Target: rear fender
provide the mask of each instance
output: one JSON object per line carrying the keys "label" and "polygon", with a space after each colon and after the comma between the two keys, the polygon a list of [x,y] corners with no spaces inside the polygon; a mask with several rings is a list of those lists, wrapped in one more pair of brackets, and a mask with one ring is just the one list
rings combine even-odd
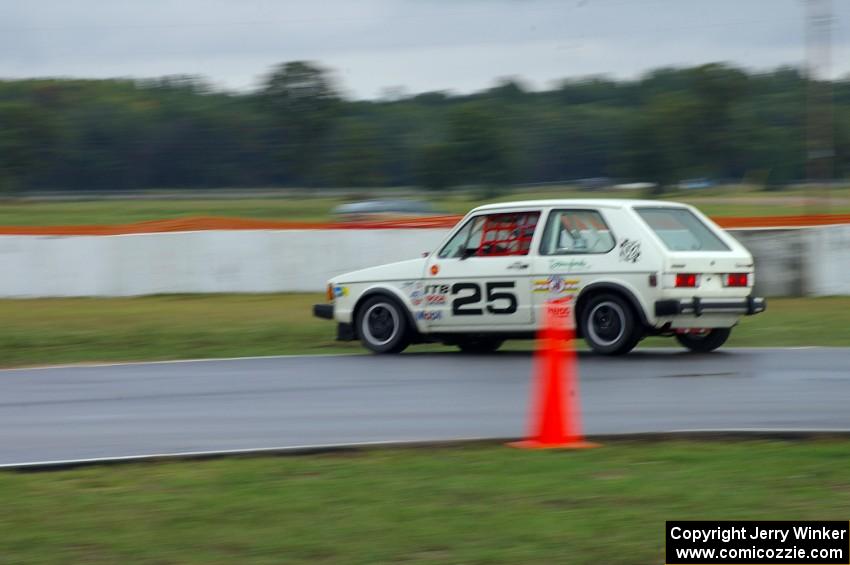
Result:
{"label": "rear fender", "polygon": [[600,281],[596,281],[582,288],[576,300],[576,315],[578,316],[588,298],[595,294],[602,292],[609,292],[623,296],[631,305],[641,324],[646,327],[652,327],[650,315],[647,312],[648,305],[643,304],[640,298],[640,293],[628,283],[621,280],[613,281],[604,280]]}

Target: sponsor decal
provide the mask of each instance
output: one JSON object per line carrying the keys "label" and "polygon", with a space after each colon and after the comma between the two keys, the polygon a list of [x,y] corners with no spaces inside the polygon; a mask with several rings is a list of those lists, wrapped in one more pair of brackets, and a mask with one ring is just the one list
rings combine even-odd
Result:
{"label": "sponsor decal", "polygon": [[410,301],[414,306],[418,306],[422,304],[425,298],[425,292],[422,283],[415,283],[409,292]]}
{"label": "sponsor decal", "polygon": [[552,275],[545,279],[537,279],[533,281],[533,288],[534,292],[545,292],[551,294],[558,295],[575,292],[579,289],[580,279],[566,279],[557,275]]}
{"label": "sponsor decal", "polygon": [[573,302],[574,296],[570,295],[561,298],[547,301],[545,305],[548,315],[560,321],[567,329],[575,329],[574,312],[574,306]]}
{"label": "sponsor decal", "polygon": [[620,244],[620,249],[619,256],[621,261],[635,263],[638,261],[641,255],[641,243],[637,240],[624,239]]}
{"label": "sponsor decal", "polygon": [[335,298],[340,298],[346,296],[348,296],[349,292],[346,286],[337,285],[333,287],[333,294]]}
{"label": "sponsor decal", "polygon": [[569,295],[562,298],[546,301],[546,308],[548,316],[557,320],[568,329],[575,329],[575,319],[573,315],[573,300],[574,296]]}
{"label": "sponsor decal", "polygon": [[442,305],[446,304],[447,300],[446,295],[438,294],[429,294],[425,296],[425,301],[426,305]]}
{"label": "sponsor decal", "polygon": [[550,260],[550,270],[567,271],[580,271],[589,269],[589,265],[585,259],[558,259],[556,260]]}
{"label": "sponsor decal", "polygon": [[418,320],[429,321],[433,321],[442,319],[442,311],[432,311],[422,310],[415,313],[415,318]]}
{"label": "sponsor decal", "polygon": [[445,284],[429,284],[424,287],[426,294],[449,294],[450,290],[449,285]]}

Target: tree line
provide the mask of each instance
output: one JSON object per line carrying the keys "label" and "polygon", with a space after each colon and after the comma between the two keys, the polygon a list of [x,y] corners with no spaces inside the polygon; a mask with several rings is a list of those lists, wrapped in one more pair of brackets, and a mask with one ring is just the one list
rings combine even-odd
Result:
{"label": "tree line", "polygon": [[[375,100],[348,100],[328,70],[309,62],[287,62],[274,68],[256,91],[236,93],[213,88],[200,78],[185,76],[146,80],[94,80],[44,79],[0,81],[0,190],[118,190],[151,188],[424,186],[439,189],[460,185],[494,185],[553,182],[597,176],[669,184],[683,178],[708,177],[780,186],[806,177],[806,106],[808,81],[794,67],[756,74],[724,64],[659,69],[633,81],[602,79],[565,80],[549,90],[530,91],[519,80],[505,79],[488,89],[466,95],[437,92],[389,96]],[[843,179],[850,169],[850,81],[830,83],[833,100],[834,175]]]}

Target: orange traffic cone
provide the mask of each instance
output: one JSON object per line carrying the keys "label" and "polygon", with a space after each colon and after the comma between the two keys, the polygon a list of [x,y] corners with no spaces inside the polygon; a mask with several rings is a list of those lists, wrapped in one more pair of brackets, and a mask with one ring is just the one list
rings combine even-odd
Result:
{"label": "orange traffic cone", "polygon": [[536,379],[529,439],[508,444],[513,447],[531,449],[545,449],[549,448],[570,449],[591,448],[599,445],[584,441],[581,429],[575,349],[572,342],[574,335],[572,327],[572,295],[564,299],[547,302],[544,323],[538,335],[538,348],[535,355],[535,365]]}

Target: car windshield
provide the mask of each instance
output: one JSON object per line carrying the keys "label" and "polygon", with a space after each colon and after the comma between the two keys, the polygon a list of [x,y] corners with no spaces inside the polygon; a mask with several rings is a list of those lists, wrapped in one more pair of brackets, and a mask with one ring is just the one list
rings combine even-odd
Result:
{"label": "car windshield", "polygon": [[729,247],[706,225],[694,214],[686,208],[678,208],[660,207],[656,208],[643,207],[634,209],[659,237],[667,248],[672,251],[728,251]]}

